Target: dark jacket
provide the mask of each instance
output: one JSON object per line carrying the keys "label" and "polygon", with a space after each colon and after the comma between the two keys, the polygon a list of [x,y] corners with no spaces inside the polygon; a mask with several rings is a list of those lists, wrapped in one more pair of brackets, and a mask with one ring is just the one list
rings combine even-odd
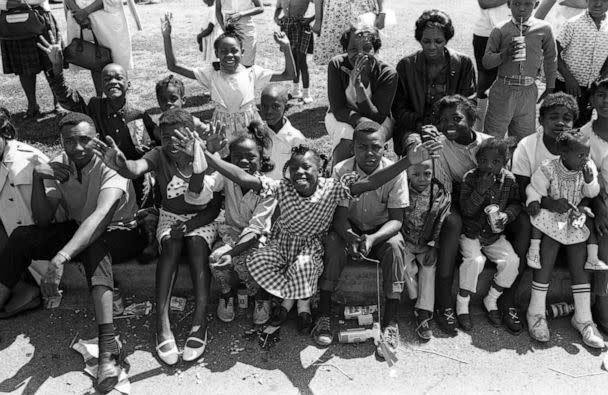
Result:
{"label": "dark jacket", "polygon": [[[403,223],[402,231],[406,240],[411,242],[416,245],[421,246],[426,245],[432,241],[438,246],[439,236],[443,222],[449,213],[451,205],[451,195],[443,185],[437,180],[434,177],[431,182],[431,189],[430,203],[424,225],[421,229],[410,229],[409,223],[407,219],[408,214],[413,208],[406,208],[405,217]],[[416,199],[418,193],[413,188],[409,188],[410,200]]]}
{"label": "dark jacket", "polygon": [[[397,65],[398,83],[397,89],[392,106],[392,113],[396,121],[396,125],[393,135],[395,150],[398,154],[404,154],[402,141],[407,134],[417,131],[418,127],[422,126],[425,104],[425,97],[427,89],[427,83],[424,58],[421,50],[402,58]],[[446,48],[448,54],[450,58],[449,69],[447,77],[446,95],[460,94],[466,97],[473,97],[476,92],[476,77],[473,62],[468,56]]]}
{"label": "dark jacket", "polygon": [[353,66],[350,63],[346,54],[341,54],[331,59],[328,66],[328,82],[327,87],[330,110],[338,121],[347,123],[354,126],[361,117],[366,117],[381,124],[391,114],[391,107],[397,86],[397,73],[393,67],[379,60],[370,72],[370,83],[372,95],[371,100],[375,107],[372,112],[368,114],[359,112],[349,107],[345,92],[349,82],[349,75],[342,69],[352,70]]}

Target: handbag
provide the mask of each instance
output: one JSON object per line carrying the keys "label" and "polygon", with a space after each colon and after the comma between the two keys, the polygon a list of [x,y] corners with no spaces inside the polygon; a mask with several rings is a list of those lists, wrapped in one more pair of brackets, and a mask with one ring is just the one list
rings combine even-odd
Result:
{"label": "handbag", "polygon": [[28,9],[18,8],[0,12],[0,40],[19,40],[36,38],[44,33],[47,28],[47,25],[45,20],[38,10],[34,9],[28,4],[24,3]]}
{"label": "handbag", "polygon": [[112,57],[110,49],[99,44],[95,35],[92,30],[93,42],[83,39],[83,30],[81,27],[80,32],[80,38],[74,38],[70,44],[63,50],[64,60],[68,63],[93,71],[101,71],[107,64],[112,63]]}

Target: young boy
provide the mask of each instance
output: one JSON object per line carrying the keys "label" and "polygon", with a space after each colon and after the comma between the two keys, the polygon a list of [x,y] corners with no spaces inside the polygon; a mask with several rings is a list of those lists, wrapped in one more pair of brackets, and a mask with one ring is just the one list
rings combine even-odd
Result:
{"label": "young boy", "polygon": [[272,146],[270,150],[270,155],[271,159],[275,165],[273,171],[266,175],[274,179],[281,179],[283,176],[283,170],[285,163],[290,159],[292,148],[304,144],[306,140],[300,131],[293,127],[285,115],[286,108],[288,100],[287,90],[279,85],[269,85],[261,92],[261,102],[260,111],[261,117],[267,124],[270,129],[269,133],[272,141]]}
{"label": "young boy", "polygon": [[[484,132],[495,137],[504,137],[506,133],[520,139],[535,132],[536,108],[538,90],[535,81],[543,65],[546,81],[546,90],[544,94],[550,93],[554,90],[557,67],[556,54],[556,46],[551,27],[547,22],[532,17],[532,12],[539,2],[534,0],[509,0],[508,4],[512,15],[511,19],[493,30],[490,36],[483,59],[483,66],[487,68],[498,68],[498,77],[490,89],[488,109],[484,125]],[[519,39],[523,34],[524,42]]]}
{"label": "young boy", "polygon": [[[460,238],[460,248],[463,259],[459,277],[460,290],[457,296],[456,310],[459,323],[464,330],[472,330],[472,324],[469,312],[470,295],[476,293],[478,277],[485,265],[486,256],[496,263],[497,270],[488,293],[483,301],[490,323],[495,326],[502,325],[502,317],[498,310],[497,301],[505,289],[509,288],[518,276],[519,258],[503,234],[505,225],[514,221],[521,210],[519,189],[514,175],[504,168],[508,159],[508,146],[505,141],[494,138],[483,141],[477,152],[477,168],[470,171],[464,176],[460,197],[460,205],[463,221],[463,233]],[[490,207],[495,210],[490,212]]]}
{"label": "young boy", "polygon": [[[313,54],[313,36],[310,24],[315,19],[314,15],[310,17],[304,17],[312,0],[278,0],[274,16],[274,21],[289,38],[296,67],[296,76],[294,77],[291,97],[295,99],[300,99],[306,104],[312,103],[313,99],[309,91],[309,75],[307,61],[307,54]],[[303,93],[300,89],[299,83],[300,73],[302,78]],[[284,15],[280,18],[281,13]]]}
{"label": "young boy", "polygon": [[433,314],[435,294],[435,276],[439,235],[444,220],[449,213],[451,202],[450,194],[433,176],[433,162],[429,160],[408,168],[407,173],[410,201],[405,213],[402,230],[402,234],[405,240],[405,265],[406,269],[405,284],[411,299],[417,299],[414,312],[416,320],[416,333],[421,340],[430,340],[432,333],[429,323]]}
{"label": "young boy", "polygon": [[600,76],[601,70],[608,57],[608,22],[605,17],[608,10],[608,0],[588,0],[586,12],[566,22],[563,26],[556,38],[558,51],[558,68],[559,74],[555,86],[557,91],[562,91],[574,96],[577,100],[580,112],[578,119],[574,123],[574,127],[579,127],[591,120],[592,111],[589,107],[589,96],[588,89],[591,83]]}

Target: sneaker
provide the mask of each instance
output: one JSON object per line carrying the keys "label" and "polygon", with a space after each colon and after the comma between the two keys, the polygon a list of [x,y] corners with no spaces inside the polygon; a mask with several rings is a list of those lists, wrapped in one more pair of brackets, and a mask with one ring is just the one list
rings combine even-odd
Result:
{"label": "sneaker", "polygon": [[[384,342],[388,348],[392,353],[396,353],[398,348],[400,344],[399,330],[398,325],[395,321],[386,326],[383,332],[383,336]],[[386,358],[379,343],[376,350],[378,355],[382,360]]]}
{"label": "sneaker", "polygon": [[314,100],[312,96],[308,95],[302,97],[302,102],[305,104],[309,104],[313,102]]}
{"label": "sneaker", "polygon": [[540,256],[539,251],[535,251],[529,250],[527,253],[526,257],[528,266],[533,269],[539,270],[541,269]]}
{"label": "sneaker", "polygon": [[279,305],[273,309],[269,320],[269,324],[272,326],[280,326],[286,321],[288,316],[288,312],[283,306]]}
{"label": "sneaker", "polygon": [[464,331],[471,331],[473,328],[473,326],[470,314],[459,314],[461,315],[457,315],[457,319],[460,326]]}
{"label": "sneaker", "polygon": [[500,310],[489,310],[491,311],[487,311],[487,317],[490,324],[495,327],[498,327],[502,326],[502,316],[499,311]]}
{"label": "sneaker", "polygon": [[432,313],[424,310],[419,310],[417,308],[414,312],[416,323],[416,333],[421,340],[426,341],[430,340],[432,337],[432,330],[430,327],[429,323],[432,318]]}
{"label": "sneaker", "polygon": [[589,322],[581,323],[577,321],[573,315],[571,321],[572,325],[582,336],[584,344],[590,347],[595,348],[604,348],[605,344],[604,340],[602,336],[599,332],[596,326],[593,322]]}
{"label": "sneaker", "polygon": [[255,300],[255,306],[253,314],[253,323],[256,325],[262,325],[266,323],[270,318],[270,300]]}
{"label": "sneaker", "polygon": [[541,314],[529,315],[531,314],[526,314],[527,323],[530,336],[535,340],[541,342],[548,342],[550,339],[550,334],[547,321],[545,316]]}
{"label": "sneaker", "polygon": [[312,317],[310,313],[306,312],[302,312],[298,314],[297,325],[298,332],[303,335],[309,335],[311,332],[313,326]]}
{"label": "sneaker", "polygon": [[234,306],[234,297],[230,294],[221,296],[218,304],[217,313],[218,318],[222,321],[227,323],[233,321],[235,317]]}
{"label": "sneaker", "polygon": [[502,317],[502,321],[505,326],[510,333],[514,335],[519,335],[523,330],[523,326],[521,321],[518,316],[518,311],[515,307],[510,307],[503,311]]}
{"label": "sneaker", "polygon": [[331,327],[331,320],[329,316],[321,315],[317,320],[316,324],[312,330],[312,334],[316,343],[320,346],[325,347],[329,346],[333,341],[333,335]]}
{"label": "sneaker", "polygon": [[436,312],[436,321],[440,329],[445,333],[449,335],[454,335],[457,333],[456,330],[457,325],[456,322],[455,314],[452,308],[448,308],[441,310],[440,308]]}
{"label": "sneaker", "polygon": [[595,271],[603,271],[608,270],[608,265],[604,262],[598,259],[590,259],[588,258],[584,266],[585,271],[586,270]]}

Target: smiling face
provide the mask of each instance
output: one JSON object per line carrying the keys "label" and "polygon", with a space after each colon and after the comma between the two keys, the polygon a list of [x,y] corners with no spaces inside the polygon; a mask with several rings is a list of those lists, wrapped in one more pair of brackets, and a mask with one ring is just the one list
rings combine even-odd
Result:
{"label": "smiling face", "polygon": [[600,85],[590,99],[590,102],[593,108],[597,110],[598,117],[603,118],[608,118],[608,88]]}
{"label": "smiling face", "polygon": [[437,127],[440,132],[450,141],[461,140],[466,140],[471,136],[474,120],[469,120],[461,109],[457,106],[444,107],[441,112],[438,114],[439,120]]}
{"label": "smiling face", "polygon": [[592,18],[601,18],[605,15],[608,10],[608,0],[588,0],[588,11]]}
{"label": "smiling face", "polygon": [[432,168],[432,160],[427,160],[412,166],[407,169],[407,173],[409,185],[415,190],[420,193],[427,189],[431,183],[433,173]]}
{"label": "smiling face", "polygon": [[372,44],[373,33],[368,29],[358,29],[358,30],[351,32],[347,50],[347,55],[350,63],[354,66],[359,57],[367,57],[369,60],[365,68],[368,70],[372,67],[373,60],[374,62],[376,53]]}
{"label": "smiling face", "polygon": [[252,174],[259,170],[260,166],[260,152],[255,142],[250,139],[245,139],[232,146],[231,145],[230,156],[231,163],[246,171],[247,173]]}
{"label": "smiling face", "polygon": [[477,155],[477,163],[479,171],[485,174],[490,173],[496,175],[500,175],[501,169],[505,166],[506,160],[497,149],[486,149]]}
{"label": "smiling face", "polygon": [[230,37],[223,37],[217,44],[216,55],[220,61],[220,65],[221,71],[228,73],[234,73],[239,65],[241,60],[242,52],[242,48],[240,42],[236,38]]}
{"label": "smiling face", "polygon": [[354,156],[356,164],[367,174],[373,173],[378,166],[384,153],[385,145],[384,133],[380,130],[375,132],[356,132],[354,139]]}
{"label": "smiling face", "polygon": [[160,109],[164,112],[170,109],[177,108],[182,108],[184,102],[184,98],[181,94],[180,90],[177,86],[173,85],[168,85],[161,93],[158,97],[158,101]]}
{"label": "smiling face", "polygon": [[77,125],[66,125],[60,130],[62,145],[64,150],[69,160],[75,164],[77,168],[81,169],[89,163],[94,155],[93,150],[94,145],[93,140],[96,136],[96,132],[94,126],[86,122],[81,122]]}
{"label": "smiling face", "polygon": [[444,49],[447,43],[444,32],[440,28],[436,27],[426,27],[423,31],[421,36],[420,43],[423,53],[427,59],[437,59],[442,57],[444,53]]}
{"label": "smiling face", "polygon": [[260,116],[270,126],[276,125],[280,123],[284,116],[286,105],[287,104],[285,98],[280,94],[278,90],[265,89],[261,96]]}
{"label": "smiling face", "polygon": [[519,22],[521,20],[525,22],[530,18],[534,9],[538,4],[538,1],[534,0],[508,0],[508,6],[511,11],[512,16],[514,20]]}
{"label": "smiling face", "polygon": [[571,110],[564,106],[554,106],[546,111],[543,116],[539,117],[539,121],[543,128],[543,132],[545,135],[555,139],[562,131],[572,129],[574,121],[574,117]]}
{"label": "smiling face", "polygon": [[105,96],[111,99],[117,99],[124,96],[128,87],[128,79],[127,74],[121,65],[115,64],[109,64],[103,68],[101,75],[103,87],[103,92]]}
{"label": "smiling face", "polygon": [[313,194],[316,189],[319,175],[319,163],[318,159],[313,152],[308,151],[303,155],[294,155],[290,161],[288,168],[290,180],[296,191],[303,196],[309,196]]}

